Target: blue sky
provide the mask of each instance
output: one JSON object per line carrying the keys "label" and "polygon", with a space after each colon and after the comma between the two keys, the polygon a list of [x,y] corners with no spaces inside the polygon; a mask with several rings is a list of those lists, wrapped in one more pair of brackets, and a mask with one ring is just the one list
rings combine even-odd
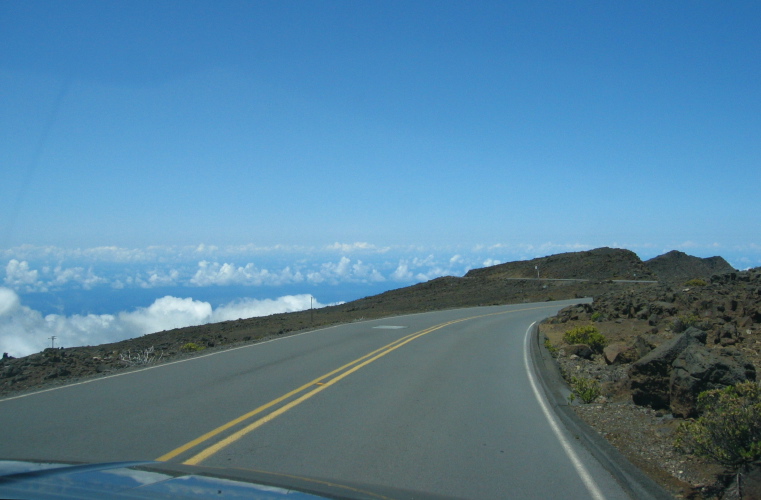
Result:
{"label": "blue sky", "polygon": [[0,254],[5,288],[20,297],[71,289],[190,287],[185,299],[202,287],[370,283],[390,288],[497,262],[602,246],[628,247],[646,259],[675,248],[700,256],[724,255],[737,268],[761,265],[761,216],[756,201],[761,183],[761,37],[757,28],[761,7],[757,2],[291,2],[287,1],[227,2],[27,2],[0,2],[0,165]]}

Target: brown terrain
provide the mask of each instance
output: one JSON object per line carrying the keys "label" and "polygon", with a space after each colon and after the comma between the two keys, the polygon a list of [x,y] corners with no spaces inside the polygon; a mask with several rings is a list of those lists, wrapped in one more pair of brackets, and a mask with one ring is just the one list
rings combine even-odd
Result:
{"label": "brown terrain", "polygon": [[[48,350],[22,358],[3,357],[0,363],[0,395],[9,395],[177,358],[196,355],[199,350],[222,349],[340,323],[448,308],[554,300],[592,296],[595,302],[565,309],[539,327],[546,338],[565,377],[581,376],[600,380],[603,395],[591,404],[573,404],[575,412],[635,464],[677,498],[734,498],[725,489],[731,475],[717,464],[676,452],[673,446],[674,432],[680,420],[695,416],[694,392],[736,382],[713,375],[710,367],[695,371],[684,363],[685,353],[696,353],[702,361],[716,359],[733,368],[732,375],[754,379],[761,364],[761,268],[738,272],[720,257],[702,259],[674,251],[644,262],[630,250],[603,248],[504,264],[470,271],[463,277],[445,277],[344,304],[312,310],[170,330],[112,344]],[[596,354],[562,343],[563,333],[576,325],[594,325],[609,341],[604,353]],[[659,357],[665,351],[674,354],[665,365]],[[652,378],[653,363],[666,371]],[[744,498],[753,489],[750,481]]]}

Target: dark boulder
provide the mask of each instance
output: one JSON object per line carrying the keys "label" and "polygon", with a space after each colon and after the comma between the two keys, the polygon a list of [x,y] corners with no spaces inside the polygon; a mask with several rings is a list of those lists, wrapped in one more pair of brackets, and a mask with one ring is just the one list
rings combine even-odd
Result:
{"label": "dark boulder", "polygon": [[707,333],[692,326],[680,335],[662,344],[642,358],[633,363],[629,370],[630,384],[633,402],[641,406],[650,406],[657,409],[669,407],[670,397],[670,375],[672,363],[684,349],[693,344],[705,344]]}
{"label": "dark boulder", "polygon": [[697,417],[697,397],[703,391],[721,388],[749,380],[756,380],[755,366],[737,351],[733,349],[710,349],[700,344],[692,344],[683,350],[672,363],[672,369],[670,379],[670,407],[673,414],[679,417]]}
{"label": "dark boulder", "polygon": [[630,363],[637,360],[639,357],[636,349],[628,344],[618,342],[620,343],[614,343],[607,346],[603,349],[603,355],[606,363],[610,365],[617,364]]}
{"label": "dark boulder", "polygon": [[637,336],[633,343],[633,347],[637,353],[637,360],[645,356],[653,350],[653,346],[648,342],[641,336]]}
{"label": "dark boulder", "polygon": [[588,359],[592,359],[593,352],[590,346],[585,344],[575,344],[564,347],[564,349],[567,356],[575,355],[581,358]]}

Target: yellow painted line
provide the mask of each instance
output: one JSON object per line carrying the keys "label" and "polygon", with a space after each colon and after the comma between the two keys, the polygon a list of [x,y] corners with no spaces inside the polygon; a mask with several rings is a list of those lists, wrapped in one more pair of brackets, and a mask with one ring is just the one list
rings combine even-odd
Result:
{"label": "yellow painted line", "polygon": [[[452,320],[408,335],[392,342],[315,379],[219,427],[157,458],[156,461],[168,461],[262,412],[308,389],[313,389],[290,403],[250,424],[244,428],[200,452],[183,463],[189,465],[195,465],[199,463],[245,435],[308,399],[354,372],[407,343],[419,337],[453,324],[468,320],[497,315],[547,308],[556,306],[548,305],[543,306],[491,313]],[[344,373],[326,382],[324,380],[347,369]]]}
{"label": "yellow painted line", "polygon": [[320,384],[322,380],[335,374],[367,358],[404,340],[415,333],[409,335],[396,340],[359,358],[313,380],[247,413],[173,450],[162,456],[156,459],[156,461],[167,461],[200,444],[212,438],[234,426],[250,418],[315,385]]}
{"label": "yellow painted line", "polygon": [[466,318],[438,325],[422,331],[413,337],[406,340],[363,362],[344,372],[322,385],[303,395],[291,402],[272,412],[207,448],[182,463],[186,465],[196,465],[230,445],[249,433],[267,423],[336,383],[351,374],[411,341],[426,334],[452,324],[472,318]]}

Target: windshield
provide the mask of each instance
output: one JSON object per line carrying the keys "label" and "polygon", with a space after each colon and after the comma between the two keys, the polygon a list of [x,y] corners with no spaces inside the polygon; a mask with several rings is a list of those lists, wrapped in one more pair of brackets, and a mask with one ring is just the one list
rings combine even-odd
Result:
{"label": "windshield", "polygon": [[[473,270],[603,247],[632,250],[642,262],[675,249],[706,258],[721,254],[735,270],[761,266],[760,218],[753,204],[760,184],[761,102],[757,57],[761,49],[757,5],[476,2],[8,1],[0,3],[0,165],[0,350],[4,357],[0,387],[4,396],[77,382],[76,395],[55,389],[43,405],[16,412],[14,432],[77,435],[76,447],[63,450],[34,443],[0,450],[0,458],[71,461],[148,460],[189,461],[200,452],[181,447],[289,393],[280,405],[311,393],[304,384],[328,384],[309,404],[340,407],[357,395],[328,399],[332,369],[373,373],[362,356],[445,322],[453,330],[486,312],[432,319],[426,324],[401,319],[367,326],[372,334],[349,349],[342,333],[287,354],[274,347],[224,362],[234,373],[197,360],[167,378],[157,368],[115,378],[106,398],[89,379],[183,360],[218,359],[210,354],[323,328],[438,310],[579,299],[597,292],[579,283],[506,284],[509,279],[591,279],[533,261],[517,274],[502,273],[499,287]],[[324,467],[296,467],[284,458],[313,424],[284,412],[294,425],[274,436],[242,439],[230,453],[207,464],[383,483],[401,471],[385,454],[356,453],[361,447],[382,448],[382,433],[406,437],[387,453],[427,461],[421,450],[466,457],[483,451],[428,447],[423,438],[442,443],[451,437],[430,430],[410,436],[373,411],[374,397],[362,401],[369,414],[317,415],[357,434],[336,450],[333,433],[309,442],[313,452],[322,446]],[[125,443],[113,427],[90,435],[84,430],[137,410],[153,418],[193,429],[175,433],[138,418]],[[404,392],[382,405],[424,405],[408,422],[430,418],[444,394],[411,396]],[[472,414],[463,434],[483,449],[492,443],[473,428],[488,425],[498,410]],[[639,268],[591,278],[650,282],[658,277]],[[416,489],[415,473],[432,479],[434,473],[408,469],[410,477],[389,486]],[[35,429],[18,418],[26,412],[51,415]],[[329,363],[310,356],[340,346],[347,351]],[[467,482],[468,472],[446,470],[452,482]],[[380,294],[409,287],[414,294],[391,298]],[[393,366],[400,373],[419,368],[411,361]],[[106,453],[102,440],[113,431],[113,448]],[[206,381],[231,387],[223,396]],[[531,322],[510,328],[522,335]],[[452,285],[472,287],[455,296]],[[387,391],[362,385],[356,392]]]}

